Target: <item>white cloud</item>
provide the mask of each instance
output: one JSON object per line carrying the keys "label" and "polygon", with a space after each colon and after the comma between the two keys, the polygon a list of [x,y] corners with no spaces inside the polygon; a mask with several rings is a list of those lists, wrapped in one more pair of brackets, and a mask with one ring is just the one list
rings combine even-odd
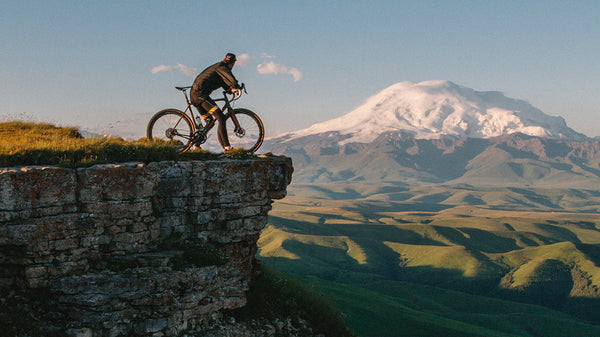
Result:
{"label": "white cloud", "polygon": [[178,71],[182,73],[187,76],[192,77],[197,74],[197,69],[188,67],[179,63],[175,66],[173,66],[161,65],[153,67],[152,72],[154,74],[161,72],[169,72]]}
{"label": "white cloud", "polygon": [[302,74],[297,68],[291,68],[289,71],[289,73],[293,76],[294,80],[294,82],[297,82],[301,80],[303,75]]}
{"label": "white cloud", "polygon": [[252,57],[248,54],[245,53],[237,56],[236,66],[246,66],[248,65],[250,60]]}
{"label": "white cloud", "polygon": [[276,57],[274,56],[273,56],[263,52],[263,54],[262,52],[260,56],[261,58],[272,59]]}
{"label": "white cloud", "polygon": [[257,70],[259,74],[290,74],[294,77],[294,82],[297,82],[302,79],[302,73],[296,68],[287,69],[289,68],[283,64],[279,64],[272,62],[263,62],[257,66]]}

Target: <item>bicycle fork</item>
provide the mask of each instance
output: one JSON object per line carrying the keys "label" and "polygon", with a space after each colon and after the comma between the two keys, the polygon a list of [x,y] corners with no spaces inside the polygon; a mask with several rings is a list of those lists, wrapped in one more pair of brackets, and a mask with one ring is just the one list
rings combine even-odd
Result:
{"label": "bicycle fork", "polygon": [[240,137],[244,136],[245,132],[245,131],[241,126],[238,120],[237,119],[236,115],[232,113],[231,116],[231,118],[234,124],[234,133]]}

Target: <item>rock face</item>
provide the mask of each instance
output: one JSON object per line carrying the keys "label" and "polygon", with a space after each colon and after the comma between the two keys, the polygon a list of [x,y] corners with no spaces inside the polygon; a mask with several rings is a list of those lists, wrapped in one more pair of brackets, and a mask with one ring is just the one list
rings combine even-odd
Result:
{"label": "rock face", "polygon": [[246,304],[245,294],[251,275],[260,232],[267,222],[267,215],[273,199],[284,198],[293,170],[290,158],[268,157],[242,161],[228,160],[219,161],[163,162],[147,164],[98,165],[89,168],[71,169],[52,167],[31,167],[0,169],[0,287],[2,294],[35,292],[44,296],[43,302],[52,309],[43,318],[51,323],[47,329],[60,329],[73,336],[128,336],[133,335],[172,336],[195,327],[220,310],[238,308]]}

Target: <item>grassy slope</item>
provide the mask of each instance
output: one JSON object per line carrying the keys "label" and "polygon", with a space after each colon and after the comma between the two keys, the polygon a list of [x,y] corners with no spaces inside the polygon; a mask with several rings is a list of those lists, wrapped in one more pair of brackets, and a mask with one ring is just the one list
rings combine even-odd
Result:
{"label": "grassy slope", "polygon": [[[68,127],[59,127],[49,124],[14,121],[0,123],[0,168],[4,167],[28,165],[57,165],[69,167],[80,167],[103,163],[130,162],[148,162],[168,160],[204,160],[217,158],[216,154],[201,150],[178,155],[176,148],[168,142],[155,141],[151,142],[146,139],[141,139],[137,141],[125,141],[119,138],[83,139],[76,128]],[[241,153],[234,151],[229,156],[244,158],[249,156],[246,152]]]}
{"label": "grassy slope", "polygon": [[362,336],[545,336],[597,336],[600,332],[600,327],[574,319],[567,315],[543,307],[477,296],[438,288],[403,282],[382,281],[362,284],[360,287],[344,284],[329,282],[314,278],[303,279],[323,295],[334,299],[344,312],[347,324]]}
{"label": "grassy slope", "polygon": [[[349,295],[329,289],[333,295],[339,296],[343,310],[359,310],[370,320],[385,322],[393,307],[378,309],[377,301],[405,301],[399,288],[415,286],[404,280],[486,295],[547,305],[589,320],[598,320],[600,279],[600,255],[597,248],[600,243],[600,220],[583,200],[589,197],[597,198],[593,192],[561,190],[473,189],[436,187],[415,189],[395,185],[380,186],[331,184],[318,186],[292,186],[289,197],[276,204],[271,214],[270,226],[264,231],[259,243],[263,260],[282,269],[305,275],[311,275],[341,283],[362,286],[363,291],[370,287],[377,293],[358,299],[357,303],[370,303],[374,306],[368,310],[353,307]],[[566,198],[576,199],[584,213],[557,212],[552,207]],[[495,207],[485,205],[457,206],[465,200],[465,189],[472,200],[498,200]],[[527,320],[538,324],[537,332],[557,319],[545,317],[547,310]],[[521,204],[516,210],[502,210],[505,200]],[[585,326],[584,331],[592,327],[564,315],[560,320],[572,320],[570,324]],[[528,201],[537,212],[524,211],[523,200]],[[479,325],[469,317],[461,323]],[[426,323],[436,325],[440,317],[430,317],[433,321]],[[449,319],[450,310],[438,314]],[[479,304],[488,299],[472,297]],[[508,316],[498,316],[497,320],[502,323]],[[386,299],[379,299],[376,295],[386,295]],[[392,293],[382,290],[396,288]]]}

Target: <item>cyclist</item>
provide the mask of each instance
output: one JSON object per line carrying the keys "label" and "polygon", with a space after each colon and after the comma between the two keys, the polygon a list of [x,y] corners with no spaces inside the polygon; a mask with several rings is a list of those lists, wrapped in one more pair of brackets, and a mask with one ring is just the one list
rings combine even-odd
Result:
{"label": "cyclist", "polygon": [[218,88],[222,88],[232,95],[241,88],[231,70],[236,62],[236,56],[232,53],[227,53],[223,60],[203,70],[196,78],[191,89],[190,94],[191,102],[205,118],[216,118],[218,122],[218,139],[225,152],[230,150],[230,144],[228,139],[225,121],[225,117],[222,111],[210,97],[211,93]]}

